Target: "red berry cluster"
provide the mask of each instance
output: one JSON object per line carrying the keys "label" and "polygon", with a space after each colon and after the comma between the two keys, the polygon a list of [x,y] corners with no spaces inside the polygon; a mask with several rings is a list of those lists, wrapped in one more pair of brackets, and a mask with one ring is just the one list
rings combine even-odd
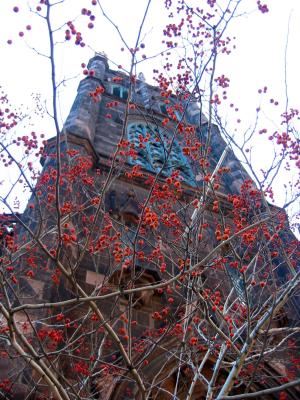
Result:
{"label": "red berry cluster", "polygon": [[70,21],[68,21],[67,24],[69,28],[65,32],[65,40],[69,41],[72,37],[72,35],[75,36],[75,43],[76,45],[80,45],[80,47],[84,47],[85,45],[82,38],[81,32],[78,32],[75,28],[74,24]]}

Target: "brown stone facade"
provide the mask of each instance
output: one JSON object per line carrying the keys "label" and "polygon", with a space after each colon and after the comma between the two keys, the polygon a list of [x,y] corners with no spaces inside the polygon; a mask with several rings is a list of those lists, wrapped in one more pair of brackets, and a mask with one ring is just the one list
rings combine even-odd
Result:
{"label": "brown stone facade", "polygon": [[[7,296],[15,310],[14,321],[21,335],[17,339],[27,354],[22,357],[8,341],[2,340],[1,377],[9,379],[9,389],[4,396],[8,399],[32,399],[59,398],[48,381],[62,385],[69,399],[97,399],[110,400],[143,399],[134,370],[141,376],[149,393],[148,399],[173,399],[172,393],[177,392],[176,399],[205,399],[206,393],[205,382],[211,378],[217,361],[213,340],[208,343],[197,339],[194,346],[185,346],[192,340],[193,332],[198,332],[200,339],[203,332],[213,338],[214,334],[200,322],[209,316],[213,323],[219,319],[218,311],[204,307],[196,293],[214,293],[213,301],[231,290],[236,299],[234,307],[242,309],[245,300],[240,275],[232,272],[222,259],[231,257],[231,246],[220,246],[213,228],[221,224],[233,227],[233,208],[227,197],[240,194],[242,183],[250,178],[230,149],[225,163],[231,170],[230,174],[221,177],[215,195],[219,204],[219,210],[206,192],[207,205],[199,217],[201,226],[209,226],[201,232],[190,230],[190,243],[183,234],[178,237],[178,221],[189,223],[194,210],[193,201],[204,197],[200,189],[204,171],[190,161],[189,167],[181,156],[172,155],[173,161],[182,173],[190,177],[189,181],[181,180],[181,192],[172,199],[164,199],[166,222],[158,232],[139,222],[154,178],[161,192],[166,175],[156,176],[155,170],[147,171],[147,164],[138,156],[135,160],[144,174],[131,175],[134,162],[129,154],[119,152],[121,142],[130,140],[127,126],[142,126],[161,127],[166,116],[163,112],[159,89],[137,78],[133,92],[127,75],[110,69],[104,55],[96,55],[87,66],[95,72],[80,83],[76,98],[61,134],[61,181],[59,199],[60,206],[64,211],[58,216],[55,202],[51,203],[51,187],[55,186],[57,164],[55,139],[49,141],[43,161],[43,171],[36,188],[42,192],[38,199],[33,195],[23,216],[14,220],[19,227],[15,243],[23,243],[13,261],[18,267],[18,281]],[[205,137],[208,123],[193,101],[186,105],[184,120],[187,125],[195,127],[199,136]],[[210,162],[212,172],[226,146],[216,126],[212,125]],[[291,303],[279,320],[274,322],[274,328],[298,318],[298,307]],[[163,282],[186,271],[189,265],[200,264],[188,282],[178,279],[164,287]],[[195,373],[195,368],[205,356],[208,348],[212,350],[190,397],[189,392]],[[272,368],[269,358],[263,371],[266,387],[276,385],[280,379],[266,371]],[[154,143],[144,151],[151,151],[152,169],[160,162],[159,150]],[[54,375],[48,380],[38,372],[43,364]],[[223,370],[214,384],[221,386],[228,374],[229,368]],[[181,329],[187,319],[192,327],[183,338]],[[251,390],[259,390],[263,387],[258,379],[251,383]],[[242,383],[231,394],[243,393],[247,383]],[[288,399],[297,399],[298,392],[290,388]],[[251,304],[258,299],[255,286],[251,293]],[[122,349],[129,353],[132,364],[125,361]],[[218,246],[214,256],[202,263],[206,256]],[[231,351],[228,356],[228,365],[234,360],[235,352]],[[91,94],[97,92],[98,86],[105,89],[94,98]],[[154,204],[151,209],[159,213],[165,212]],[[275,395],[266,395],[264,399],[277,399]],[[127,100],[130,95],[130,102],[136,107],[128,107]],[[285,373],[283,364],[278,375]],[[168,210],[171,203],[173,209],[172,216]],[[111,335],[110,328],[116,332],[118,336]],[[28,274],[28,262],[33,274]],[[177,122],[171,123],[175,132]],[[287,228],[286,237],[292,238]],[[174,138],[180,143],[180,134]],[[274,214],[280,211],[273,207]],[[280,277],[285,282],[285,273]],[[195,240],[195,234],[202,238]],[[182,258],[182,265],[177,261]]]}

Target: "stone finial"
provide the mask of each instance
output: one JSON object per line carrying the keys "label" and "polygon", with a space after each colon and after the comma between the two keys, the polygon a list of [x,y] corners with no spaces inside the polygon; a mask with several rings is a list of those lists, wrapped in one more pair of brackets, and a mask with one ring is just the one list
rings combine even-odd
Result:
{"label": "stone finial", "polygon": [[88,63],[88,69],[92,69],[95,73],[94,77],[99,79],[103,79],[105,74],[105,72],[109,67],[107,59],[107,55],[103,52],[95,53],[94,57],[91,58]]}
{"label": "stone finial", "polygon": [[140,72],[138,75],[138,79],[143,82],[146,82],[145,76],[144,76],[143,72]]}
{"label": "stone finial", "polygon": [[103,51],[99,51],[101,52],[95,52],[95,53],[94,57],[99,56],[103,57],[107,59],[108,59],[108,58],[107,54]]}

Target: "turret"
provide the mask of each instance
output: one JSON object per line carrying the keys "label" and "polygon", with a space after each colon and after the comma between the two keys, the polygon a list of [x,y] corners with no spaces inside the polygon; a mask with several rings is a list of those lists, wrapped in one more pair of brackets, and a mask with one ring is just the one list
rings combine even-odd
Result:
{"label": "turret", "polygon": [[91,96],[91,93],[95,92],[96,88],[102,85],[106,70],[108,69],[108,64],[106,56],[102,54],[97,54],[88,62],[88,76],[80,82],[78,89],[76,98],[64,126],[64,133],[72,134],[76,136],[89,139],[90,142],[93,143],[96,129],[96,123],[99,112],[99,102],[102,98],[100,93],[96,99]]}

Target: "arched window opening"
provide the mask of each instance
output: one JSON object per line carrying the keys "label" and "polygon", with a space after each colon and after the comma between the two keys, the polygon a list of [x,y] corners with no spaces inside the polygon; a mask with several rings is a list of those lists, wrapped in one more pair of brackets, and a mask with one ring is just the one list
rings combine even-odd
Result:
{"label": "arched window opening", "polygon": [[132,164],[137,164],[149,171],[156,173],[160,171],[162,176],[170,176],[173,171],[179,171],[181,176],[186,183],[192,186],[195,186],[195,179],[188,160],[183,154],[181,148],[176,139],[173,140],[171,150],[170,146],[171,141],[167,131],[159,128],[155,126],[147,125],[143,123],[133,123],[128,126],[127,132],[128,138],[132,144],[136,153],[136,157],[130,157],[128,161]]}
{"label": "arched window opening", "polygon": [[235,259],[234,255],[230,252],[230,247],[227,245],[225,245],[222,251],[222,256],[226,257],[227,258],[227,262],[225,262],[225,269],[228,276],[234,289],[239,300],[242,304],[246,303],[245,289],[246,291],[245,283],[243,275],[239,270],[237,267],[233,266],[232,262],[236,260]]}
{"label": "arched window opening", "polygon": [[128,161],[132,164],[137,164],[146,169],[152,170],[149,155],[147,152],[147,145],[144,140],[148,140],[147,135],[147,129],[145,125],[141,124],[132,124],[128,126],[127,134],[129,140],[133,146],[136,153],[136,158],[130,157]]}
{"label": "arched window opening", "polygon": [[226,269],[232,283],[240,302],[244,304],[246,303],[245,294],[245,283],[243,277],[243,276],[237,269],[232,267],[228,264],[226,264]]}

